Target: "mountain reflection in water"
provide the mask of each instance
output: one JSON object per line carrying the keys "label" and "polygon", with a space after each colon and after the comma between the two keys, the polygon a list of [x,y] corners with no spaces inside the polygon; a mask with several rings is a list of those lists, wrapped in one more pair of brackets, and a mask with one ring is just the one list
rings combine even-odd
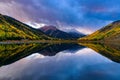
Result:
{"label": "mountain reflection in water", "polygon": [[[50,44],[44,43],[46,44],[41,43],[43,44],[18,44],[0,45],[0,66],[1,64],[0,71],[0,80],[120,80],[120,70],[119,68],[120,66],[119,61],[120,63],[119,55],[120,57],[120,52],[119,50],[120,46],[115,44],[106,44],[80,43],[80,45],[76,44]],[[85,46],[80,46],[83,45]]]}
{"label": "mountain reflection in water", "polygon": [[106,43],[102,44],[104,43],[80,43],[80,44],[88,47],[92,49],[102,55],[105,56],[110,59],[116,62],[120,63],[120,44],[118,43],[113,43],[115,44],[111,43],[107,44],[109,43]]}
{"label": "mountain reflection in water", "polygon": [[52,45],[54,44],[40,43],[42,44],[1,44],[0,47],[0,65],[3,66],[1,65],[6,65],[14,62],[20,59],[35,53],[39,53],[45,56],[53,56],[57,54],[59,52],[65,50],[73,48],[71,49],[76,50],[80,48],[81,48],[81,49],[85,47],[81,46],[77,45],[79,44],[56,44]]}

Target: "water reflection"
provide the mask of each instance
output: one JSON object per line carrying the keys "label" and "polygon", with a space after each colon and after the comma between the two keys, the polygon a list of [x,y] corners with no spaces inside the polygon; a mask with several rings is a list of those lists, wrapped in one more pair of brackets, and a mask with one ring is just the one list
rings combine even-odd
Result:
{"label": "water reflection", "polygon": [[71,49],[71,48],[75,50],[81,48],[85,48],[82,46],[77,45],[79,44],[56,44],[52,45],[54,44],[40,43],[42,44],[1,44],[0,47],[0,66],[9,64],[14,62],[20,59],[30,55],[34,53],[39,53],[46,56],[53,56],[57,54],[59,52],[67,49]]}
{"label": "water reflection", "polygon": [[88,47],[94,50],[100,54],[101,54],[106,57],[116,62],[120,63],[120,44],[118,43],[113,43],[115,44],[111,43],[107,44],[109,43],[106,43],[102,44],[104,43],[78,43],[80,44]]}
{"label": "water reflection", "polygon": [[[92,49],[88,48],[75,44],[57,44],[53,45],[49,44],[38,44],[46,47],[42,48],[41,46],[41,48],[36,46],[33,50],[29,50],[29,52],[33,51],[34,52],[28,55],[30,56],[27,56],[21,59],[21,58],[18,59],[20,59],[13,63],[5,66],[0,67],[0,80],[120,80],[119,75],[120,77],[120,68],[119,70],[120,64],[116,63],[114,59],[119,59],[117,58],[111,59],[111,57],[108,57],[108,55],[110,56],[114,54],[110,54],[106,52],[109,51],[109,49],[105,50],[106,46],[104,44],[104,46],[100,44],[96,44],[97,46],[96,48],[95,44],[88,44],[88,45],[84,43],[84,44],[81,45],[85,45],[92,48]],[[119,49],[118,45],[114,45],[115,47],[113,50],[113,48],[111,49],[110,47],[110,50],[114,51],[117,49]],[[107,55],[107,56],[103,54],[103,53],[98,53],[98,51],[100,52],[100,48],[102,50],[101,52],[103,52],[103,49]],[[116,55],[112,57],[117,57],[117,55]],[[34,51],[35,48],[36,51]],[[93,48],[95,50],[92,50]],[[29,53],[27,52],[26,52],[24,53]],[[116,52],[114,53],[117,54]],[[27,45],[29,45],[28,43]],[[111,46],[113,46],[112,44]],[[97,52],[95,52],[96,50]],[[104,47],[101,47],[102,46]],[[104,57],[105,56],[107,57]],[[114,61],[111,61],[112,60]]]}
{"label": "water reflection", "polygon": [[73,44],[52,44],[46,47],[42,50],[39,51],[39,53],[45,56],[53,56],[57,54],[57,53],[65,50],[69,50],[73,51],[73,52],[83,48],[85,48],[85,47],[77,44],[71,43]]}
{"label": "water reflection", "polygon": [[0,66],[9,64],[14,62],[18,60],[31,54],[37,51],[42,49],[48,45],[49,44],[1,44],[0,47]]}

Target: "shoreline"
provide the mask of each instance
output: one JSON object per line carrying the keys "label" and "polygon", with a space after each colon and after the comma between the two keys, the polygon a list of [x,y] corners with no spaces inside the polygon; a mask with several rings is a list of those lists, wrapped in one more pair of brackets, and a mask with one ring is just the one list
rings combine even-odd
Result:
{"label": "shoreline", "polygon": [[0,44],[24,44],[37,43],[53,43],[51,44],[56,43],[116,43],[120,42],[120,41],[109,41],[111,40],[107,41],[105,41],[99,40],[101,41],[96,41],[84,40],[85,41],[81,40],[82,41],[78,40],[28,40],[30,41],[24,40],[20,40],[22,41],[16,40],[10,40],[12,41],[8,40],[10,41],[0,41]]}
{"label": "shoreline", "polygon": [[78,43],[78,40],[31,40],[29,41],[0,41],[0,44],[23,44],[36,43]]}

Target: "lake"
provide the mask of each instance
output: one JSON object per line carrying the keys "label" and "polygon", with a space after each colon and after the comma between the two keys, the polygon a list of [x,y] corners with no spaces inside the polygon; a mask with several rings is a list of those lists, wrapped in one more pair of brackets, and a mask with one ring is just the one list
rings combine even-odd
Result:
{"label": "lake", "polygon": [[62,44],[58,43],[59,44],[52,44],[43,43],[39,44],[0,44],[0,80],[120,80],[120,45],[116,43],[117,44],[113,44],[93,43],[77,43],[79,44],[71,43],[72,44],[67,43]]}

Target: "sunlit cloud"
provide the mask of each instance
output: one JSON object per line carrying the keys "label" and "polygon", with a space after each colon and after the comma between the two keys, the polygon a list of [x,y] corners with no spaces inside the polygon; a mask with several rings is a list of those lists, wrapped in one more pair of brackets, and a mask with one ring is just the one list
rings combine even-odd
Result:
{"label": "sunlit cloud", "polygon": [[41,23],[29,22],[27,22],[25,23],[34,28],[40,28],[46,25],[47,24]]}
{"label": "sunlit cloud", "polygon": [[[88,34],[91,33],[91,28],[93,32],[94,31],[101,28],[107,24],[108,24],[112,21],[115,21],[120,19],[120,10],[119,12],[120,7],[119,2],[120,4],[120,0],[83,0],[46,0],[1,0],[0,3],[0,13],[7,15],[8,15],[17,19],[25,23],[27,22],[31,22],[35,24],[48,24],[57,25],[56,21],[63,25],[60,27],[59,28],[63,29],[67,27],[71,28],[72,30],[72,27],[77,29],[78,27],[79,31],[83,31],[82,32],[85,30],[80,30],[81,29],[88,29],[87,32],[89,32],[84,34]],[[36,28],[35,26],[41,26],[39,25],[35,25],[34,27]]]}
{"label": "sunlit cloud", "polygon": [[18,20],[22,21],[23,22],[30,20],[26,13],[27,12],[24,12],[22,8],[23,6],[20,5],[20,4],[13,1],[9,2],[11,3],[5,2],[7,3],[3,2],[0,2],[0,12],[1,14],[10,16],[17,19]]}
{"label": "sunlit cloud", "polygon": [[95,31],[89,28],[87,28],[85,29],[80,27],[76,29],[78,31],[85,34],[90,34],[94,32]]}

